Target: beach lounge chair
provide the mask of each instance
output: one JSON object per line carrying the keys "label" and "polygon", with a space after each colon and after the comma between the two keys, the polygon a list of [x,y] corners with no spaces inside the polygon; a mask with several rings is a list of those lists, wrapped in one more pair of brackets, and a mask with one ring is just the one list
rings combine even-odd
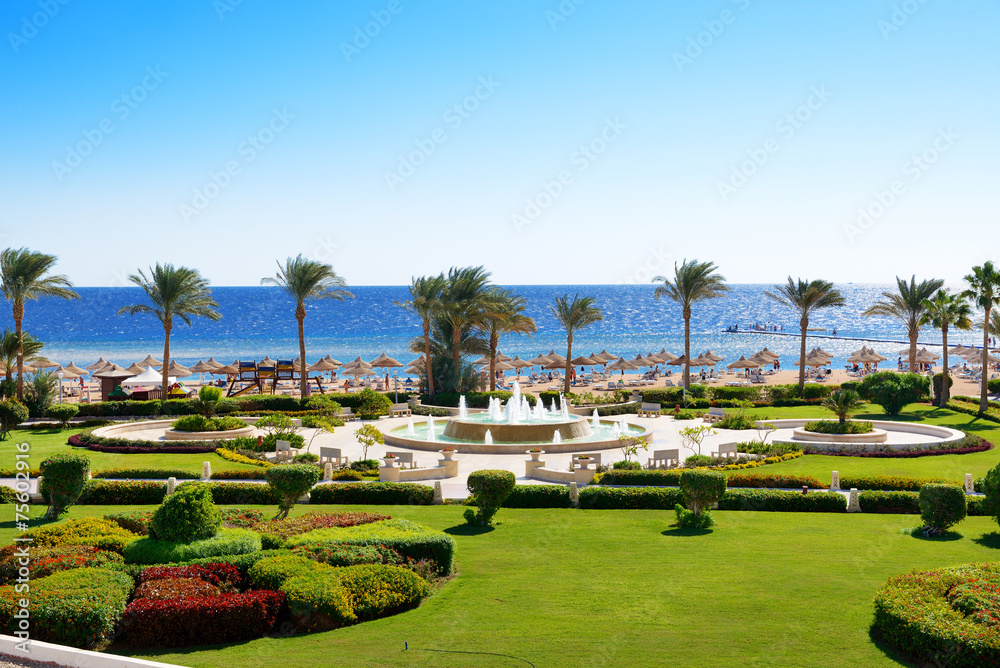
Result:
{"label": "beach lounge chair", "polygon": [[658,403],[647,403],[643,402],[638,412],[638,417],[659,417],[661,414],[661,405]]}
{"label": "beach lounge chair", "polygon": [[674,387],[674,386],[673,382],[669,379],[665,379],[664,387]]}
{"label": "beach lounge chair", "polygon": [[277,461],[291,460],[293,456],[298,454],[298,449],[291,448],[290,442],[282,440],[276,440],[276,457]]}
{"label": "beach lounge chair", "polygon": [[648,460],[647,468],[651,469],[666,468],[679,465],[679,449],[670,449],[666,450],[657,450],[653,451],[653,455]]}
{"label": "beach lounge chair", "polygon": [[714,423],[722,420],[726,417],[724,408],[714,407],[710,407],[707,414],[704,415],[703,419],[705,422]]}
{"label": "beach lounge chair", "polygon": [[342,455],[342,449],[322,446],[320,448],[320,457],[319,461],[320,465],[324,465],[326,463],[331,463],[335,466],[345,466],[349,464],[349,459],[345,456]]}

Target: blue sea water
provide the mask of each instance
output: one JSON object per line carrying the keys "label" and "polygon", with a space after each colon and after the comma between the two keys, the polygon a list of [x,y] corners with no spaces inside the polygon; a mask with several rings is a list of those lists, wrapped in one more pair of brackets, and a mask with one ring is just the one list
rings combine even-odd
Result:
{"label": "blue sea water", "polygon": [[[539,331],[532,337],[511,335],[500,343],[503,353],[529,358],[552,349],[565,355],[566,337],[549,309],[557,296],[578,294],[595,297],[605,320],[575,335],[574,356],[604,350],[630,358],[664,348],[678,355],[683,352],[683,323],[678,306],[670,301],[654,301],[653,286],[638,285],[510,286],[528,300],[528,314],[535,318]],[[126,365],[150,355],[161,357],[164,336],[159,321],[150,315],[117,316],[117,308],[144,300],[139,288],[78,288],[81,301],[45,300],[27,303],[24,328],[45,343],[44,354],[58,363],[86,365],[100,357]],[[171,357],[186,365],[211,357],[228,364],[236,359],[293,358],[299,353],[292,301],[279,289],[267,287],[215,287],[213,293],[223,317],[218,323],[198,318],[190,327],[176,322],[171,341]],[[310,303],[306,320],[307,358],[311,361],[328,354],[344,362],[359,356],[369,360],[384,352],[405,363],[417,356],[409,351],[409,341],[422,333],[417,319],[393,303],[408,299],[406,286],[352,286],[355,298],[344,302],[328,301]],[[731,334],[724,331],[729,325],[771,322],[783,326],[786,333],[798,333],[796,315],[763,295],[770,285],[740,284],[725,297],[696,305],[692,323],[692,353],[711,349],[730,361],[766,346],[782,355],[783,367],[790,368],[798,353],[798,338],[760,333]],[[861,314],[888,286],[864,284],[839,285],[847,299],[847,306],[816,314],[809,328],[837,329],[840,340],[811,338],[808,346],[820,346],[834,354],[836,367],[862,343],[844,337],[906,341],[901,325],[885,318],[863,318]],[[893,362],[904,344],[874,343],[874,348]],[[979,335],[970,332],[950,335],[949,343],[975,343]],[[921,334],[921,342],[940,342],[940,333],[929,329]],[[0,316],[0,327],[14,327],[8,308]]]}

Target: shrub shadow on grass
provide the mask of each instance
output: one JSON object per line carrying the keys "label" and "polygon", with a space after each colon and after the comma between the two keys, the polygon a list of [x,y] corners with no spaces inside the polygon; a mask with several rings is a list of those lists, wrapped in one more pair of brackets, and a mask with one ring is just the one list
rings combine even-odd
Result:
{"label": "shrub shadow on grass", "polygon": [[870,639],[877,649],[888,659],[902,666],[914,666],[921,665],[914,656],[910,655],[889,643],[883,638],[881,633],[872,625],[869,629],[868,634]]}
{"label": "shrub shadow on grass", "polygon": [[489,533],[495,530],[495,526],[473,526],[466,524],[460,524],[450,528],[444,529],[444,533],[456,536],[475,536]]}
{"label": "shrub shadow on grass", "polygon": [[989,533],[983,534],[979,538],[973,539],[975,542],[985,547],[992,549],[1000,549],[1000,533],[994,531]]}
{"label": "shrub shadow on grass", "polygon": [[940,534],[927,536],[922,532],[923,527],[916,527],[914,528],[903,530],[914,538],[925,541],[932,542],[949,542],[959,540],[963,538],[963,534],[952,531],[946,531]]}
{"label": "shrub shadow on grass", "polygon": [[661,535],[668,537],[681,537],[700,536],[713,533],[713,529],[686,528],[674,527],[672,528],[661,532]]}

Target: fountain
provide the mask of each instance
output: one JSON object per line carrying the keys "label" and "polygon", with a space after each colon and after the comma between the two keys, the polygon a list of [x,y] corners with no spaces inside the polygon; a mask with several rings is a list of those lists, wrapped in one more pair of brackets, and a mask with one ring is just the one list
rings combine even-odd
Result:
{"label": "fountain", "polygon": [[647,429],[622,421],[602,421],[596,412],[591,416],[571,414],[569,401],[561,394],[554,396],[549,409],[539,400],[532,408],[527,395],[522,394],[519,384],[515,382],[509,399],[505,404],[497,397],[490,397],[485,411],[478,412],[469,409],[464,396],[459,399],[457,415],[436,423],[432,416],[427,416],[426,425],[408,423],[385,432],[385,444],[421,449],[439,449],[445,442],[460,452],[469,452],[503,454],[522,454],[529,445],[550,444],[560,446],[553,451],[572,452],[583,445],[588,448],[619,448],[618,435],[622,433],[641,438],[648,438],[649,433]]}

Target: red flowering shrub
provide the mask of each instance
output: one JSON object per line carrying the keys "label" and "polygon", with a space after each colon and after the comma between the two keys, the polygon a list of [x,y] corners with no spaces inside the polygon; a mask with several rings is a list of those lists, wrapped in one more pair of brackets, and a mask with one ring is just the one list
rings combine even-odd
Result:
{"label": "red flowering shrub", "polygon": [[143,569],[138,578],[139,583],[145,583],[157,580],[182,578],[193,579],[199,579],[215,586],[228,586],[237,590],[243,587],[243,578],[239,571],[234,565],[225,563],[211,563],[203,565],[179,566],[156,566]]}
{"label": "red flowering shrub", "polygon": [[1000,626],[1000,586],[996,583],[973,578],[963,583],[954,585],[947,593],[946,598],[953,608],[963,613],[977,623],[987,625],[995,628]]}
{"label": "red flowering shrub", "polygon": [[129,604],[125,611],[121,625],[123,642],[131,647],[181,647],[195,645],[219,644],[259,638],[271,631],[284,607],[285,597],[281,592],[257,590],[241,594],[224,594],[216,596],[179,598],[170,600],[138,599]]}
{"label": "red flowering shrub", "polygon": [[[61,545],[48,548],[32,548],[29,567],[32,580],[44,577],[60,571],[86,567],[99,567],[111,562],[124,563],[121,555],[92,546],[84,545]],[[21,559],[12,549],[0,559],[0,584],[11,583],[18,577]]]}
{"label": "red flowering shrub", "polygon": [[281,542],[290,537],[308,532],[316,529],[338,527],[351,527],[392,518],[387,515],[359,512],[335,513],[322,513],[314,512],[297,517],[265,522],[254,527],[257,532],[279,539],[275,542]]}
{"label": "red flowering shrub", "polygon": [[191,597],[219,596],[221,592],[219,587],[202,579],[194,577],[176,577],[150,580],[140,585],[134,593],[134,600],[143,599],[164,600]]}

